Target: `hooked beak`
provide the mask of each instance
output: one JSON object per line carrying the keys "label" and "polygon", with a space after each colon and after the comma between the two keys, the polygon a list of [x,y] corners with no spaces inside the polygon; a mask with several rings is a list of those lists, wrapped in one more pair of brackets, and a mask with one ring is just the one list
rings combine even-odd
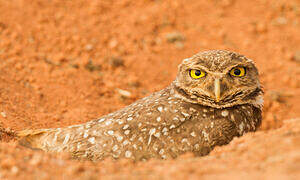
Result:
{"label": "hooked beak", "polygon": [[220,79],[218,78],[216,78],[214,82],[214,90],[216,101],[217,102],[221,101],[220,100]]}

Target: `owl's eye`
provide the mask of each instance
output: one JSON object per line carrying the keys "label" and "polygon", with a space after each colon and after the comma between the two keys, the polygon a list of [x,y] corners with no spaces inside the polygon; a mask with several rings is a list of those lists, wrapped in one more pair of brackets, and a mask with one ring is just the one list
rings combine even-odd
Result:
{"label": "owl's eye", "polygon": [[205,76],[206,74],[204,71],[192,69],[191,71],[190,69],[190,76],[195,79],[198,79]]}
{"label": "owl's eye", "polygon": [[230,72],[230,75],[238,77],[241,77],[245,75],[246,73],[246,69],[243,67],[237,67],[233,68]]}

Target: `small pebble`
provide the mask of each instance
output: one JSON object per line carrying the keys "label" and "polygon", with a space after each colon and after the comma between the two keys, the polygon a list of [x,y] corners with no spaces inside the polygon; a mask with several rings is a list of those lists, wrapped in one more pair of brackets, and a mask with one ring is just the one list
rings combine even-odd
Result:
{"label": "small pebble", "polygon": [[113,56],[109,58],[108,57],[109,64],[113,67],[117,67],[124,66],[124,60],[122,58]]}
{"label": "small pebble", "polygon": [[287,24],[287,19],[284,17],[279,17],[275,19],[274,18],[273,23],[276,25],[283,25]]}
{"label": "small pebble", "polygon": [[118,93],[123,97],[128,97],[126,98],[131,97],[131,92],[125,90],[119,89],[117,89]]}
{"label": "small pebble", "polygon": [[7,116],[5,112],[2,112],[0,113],[2,117],[6,118]]}

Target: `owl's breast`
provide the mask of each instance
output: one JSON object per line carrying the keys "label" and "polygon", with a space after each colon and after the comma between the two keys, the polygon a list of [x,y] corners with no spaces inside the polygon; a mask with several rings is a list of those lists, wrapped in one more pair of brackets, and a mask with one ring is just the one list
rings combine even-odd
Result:
{"label": "owl's breast", "polygon": [[183,111],[187,112],[190,118],[175,129],[170,132],[171,139],[173,139],[174,143],[173,147],[170,149],[174,152],[174,147],[178,148],[175,151],[179,154],[187,151],[191,151],[198,155],[205,155],[211,151],[216,145],[223,145],[228,143],[236,136],[240,136],[247,132],[256,130],[260,124],[261,120],[261,111],[258,109],[250,105],[244,105],[221,109],[217,109],[205,106],[193,104],[186,103],[181,105]]}

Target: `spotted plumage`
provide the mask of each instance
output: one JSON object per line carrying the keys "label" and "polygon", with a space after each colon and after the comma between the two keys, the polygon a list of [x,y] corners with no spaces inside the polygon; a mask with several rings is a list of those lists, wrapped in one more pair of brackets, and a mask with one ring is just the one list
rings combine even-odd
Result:
{"label": "spotted plumage", "polygon": [[[249,131],[255,131],[261,122],[262,92],[258,78],[258,72],[252,61],[243,56],[233,52],[218,50],[203,52],[185,60],[179,65],[177,78],[166,88],[140,100],[120,110],[86,123],[62,128],[34,130],[25,130],[18,133],[21,143],[26,146],[52,152],[70,152],[75,158],[85,158],[93,160],[100,160],[107,157],[120,158],[127,158],[135,160],[146,160],[150,158],[158,158],[165,159],[174,158],[186,152],[192,152],[197,155],[206,155],[217,145],[223,145],[228,143],[236,136],[240,136]],[[241,71],[234,69],[238,67],[244,68],[245,75],[238,77],[231,76],[232,72],[240,76]],[[191,70],[197,70],[195,75],[191,76]]]}

